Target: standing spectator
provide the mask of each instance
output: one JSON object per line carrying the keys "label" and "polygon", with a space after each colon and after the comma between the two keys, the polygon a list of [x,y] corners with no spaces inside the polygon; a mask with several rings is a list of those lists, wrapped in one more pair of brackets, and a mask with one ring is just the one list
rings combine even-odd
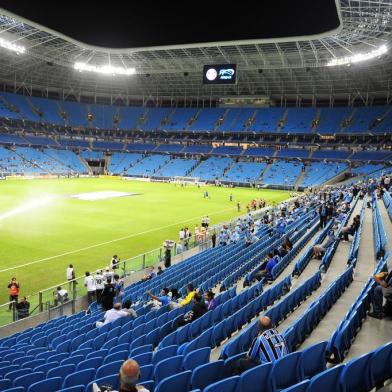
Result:
{"label": "standing spectator", "polygon": [[102,274],[102,270],[97,270],[96,274],[94,280],[95,278],[96,297],[98,303],[100,304],[101,302],[101,298],[104,287],[104,278]]}
{"label": "standing spectator", "polygon": [[9,308],[9,312],[12,308],[12,301],[18,302],[18,298],[20,287],[19,282],[15,279],[17,278],[13,277],[8,285],[9,293],[9,302],[10,300]]}
{"label": "standing spectator", "polygon": [[114,277],[115,296],[115,302],[120,302],[121,304],[121,299],[124,293],[124,283],[122,279],[121,280],[118,274],[115,274]]}
{"label": "standing spectator", "polygon": [[241,205],[239,200],[237,203],[237,211],[240,212],[241,210]]}
{"label": "standing spectator", "polygon": [[110,267],[113,271],[119,268],[119,265],[120,261],[117,255],[114,255],[111,260]]}
{"label": "standing spectator", "polygon": [[112,284],[114,280],[114,272],[109,270],[111,269],[107,266],[104,273],[103,274],[103,278],[105,282],[106,282],[109,278]]}
{"label": "standing spectator", "polygon": [[171,250],[170,248],[166,248],[165,251],[165,255],[164,264],[165,268],[169,268],[171,265]]}
{"label": "standing spectator", "polygon": [[327,212],[327,207],[325,203],[323,203],[319,208],[319,225],[320,229],[325,227],[326,226],[327,218],[328,210]]}
{"label": "standing spectator", "polygon": [[84,284],[87,289],[88,299],[88,303],[91,304],[95,299],[95,295],[96,289],[95,282],[93,276],[90,275],[90,272],[87,271],[85,274]]}
{"label": "standing spectator", "polygon": [[182,241],[184,240],[185,236],[185,231],[182,227],[181,230],[179,232],[179,240]]}
{"label": "standing spectator", "polygon": [[215,248],[216,244],[216,232],[215,229],[211,237],[212,245],[213,248]]}
{"label": "standing spectator", "polygon": [[176,249],[177,253],[177,254],[181,254],[183,251],[183,247],[181,241],[178,241]]}
{"label": "standing spectator", "polygon": [[112,309],[113,305],[113,300],[115,296],[115,290],[114,286],[111,282],[111,278],[108,278],[104,287],[101,297],[101,303],[103,310],[109,311],[108,310]]}
{"label": "standing spectator", "polygon": [[19,319],[27,318],[29,315],[30,304],[27,300],[26,297],[22,297],[22,299],[16,306],[18,318]]}
{"label": "standing spectator", "polygon": [[71,286],[72,281],[75,279],[75,272],[72,264],[69,264],[68,268],[66,270],[66,277],[68,281],[70,286]]}

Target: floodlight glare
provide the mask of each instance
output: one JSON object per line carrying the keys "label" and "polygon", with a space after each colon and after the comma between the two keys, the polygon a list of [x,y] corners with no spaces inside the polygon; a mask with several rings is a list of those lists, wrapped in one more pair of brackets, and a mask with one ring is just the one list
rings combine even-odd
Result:
{"label": "floodlight glare", "polygon": [[91,72],[109,75],[132,75],[136,72],[135,68],[127,68],[112,66],[113,65],[97,66],[88,64],[80,62],[76,62],[74,65],[74,69],[79,71],[80,72],[86,71],[87,72]]}
{"label": "floodlight glare", "polygon": [[25,47],[20,45],[14,44],[13,42],[0,38],[0,47],[10,50],[17,53],[17,54],[21,54],[25,53]]}
{"label": "floodlight glare", "polygon": [[327,63],[327,66],[331,66],[346,65],[360,62],[372,59],[380,56],[384,54],[388,51],[387,45],[383,45],[378,48],[372,51],[364,53],[360,53],[350,56],[338,58],[335,58],[331,60]]}

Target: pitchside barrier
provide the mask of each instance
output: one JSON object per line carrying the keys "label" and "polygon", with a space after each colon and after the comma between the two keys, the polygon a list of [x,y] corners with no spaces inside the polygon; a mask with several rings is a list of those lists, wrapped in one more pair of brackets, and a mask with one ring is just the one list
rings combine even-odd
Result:
{"label": "pitchside barrier", "polygon": [[[86,304],[86,289],[84,286],[84,280],[85,276],[80,276],[70,282],[69,281],[60,283],[31,295],[27,299],[30,304],[29,319],[38,318],[38,314],[46,313],[46,320],[64,315],[69,315],[81,310]],[[124,260],[120,260],[119,267],[116,272],[123,277],[135,277],[141,278],[145,269],[152,266],[156,266],[164,261],[165,253],[165,249],[161,247]],[[229,221],[223,222],[209,227],[205,236],[196,238],[194,234],[188,239],[182,241],[182,246],[183,252],[179,255],[177,248],[179,241],[175,242],[171,251],[172,257],[180,258],[180,261],[194,254],[205,250],[211,246],[211,235],[215,231],[217,235],[224,226],[229,228],[234,229],[238,221],[238,217]],[[23,323],[28,320],[18,320],[18,313],[15,301],[0,305],[0,327],[14,322]],[[68,291],[68,299],[63,303],[59,303],[55,298],[54,294],[58,286],[60,286]],[[277,210],[278,206],[270,206],[249,212],[253,219],[257,219],[270,210]],[[293,201],[298,197],[292,197],[287,201]],[[105,270],[107,265],[97,269]],[[249,214],[245,214],[240,217],[243,218]],[[89,271],[94,275],[96,271]]]}

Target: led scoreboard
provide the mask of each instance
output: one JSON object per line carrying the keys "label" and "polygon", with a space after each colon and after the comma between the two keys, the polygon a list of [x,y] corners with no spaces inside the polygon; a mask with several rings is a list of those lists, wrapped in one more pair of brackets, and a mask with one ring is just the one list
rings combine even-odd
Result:
{"label": "led scoreboard", "polygon": [[205,65],[203,69],[203,84],[236,84],[237,76],[237,69],[236,64],[222,64],[216,65]]}

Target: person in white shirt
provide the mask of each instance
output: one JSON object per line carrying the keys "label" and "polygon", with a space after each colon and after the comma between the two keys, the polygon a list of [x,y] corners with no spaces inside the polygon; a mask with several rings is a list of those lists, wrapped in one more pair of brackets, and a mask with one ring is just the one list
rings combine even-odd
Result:
{"label": "person in white shirt", "polygon": [[117,255],[114,255],[111,260],[110,267],[113,271],[114,270],[118,269],[119,265],[119,261],[120,262]]}
{"label": "person in white shirt", "polygon": [[107,281],[109,278],[112,284],[114,280],[114,272],[110,271],[109,267],[106,267],[106,269],[104,273],[103,274],[104,282],[108,282]]}
{"label": "person in white shirt", "polygon": [[103,322],[97,322],[95,326],[100,327],[104,325],[112,322],[120,318],[124,317],[129,316],[129,313],[121,309],[121,304],[119,303],[115,303],[112,309],[106,311]]}
{"label": "person in white shirt", "polygon": [[101,301],[101,297],[104,287],[105,283],[104,278],[102,274],[102,270],[97,270],[95,277],[95,280],[96,296],[97,301],[100,305]]}
{"label": "person in white shirt", "polygon": [[54,304],[56,307],[59,303],[61,304],[67,301],[68,299],[68,294],[67,290],[61,288],[61,286],[58,286],[56,291],[54,293]]}
{"label": "person in white shirt", "polygon": [[87,289],[88,299],[88,303],[91,304],[95,299],[96,288],[95,283],[94,277],[90,275],[90,272],[86,272],[85,275],[84,284]]}
{"label": "person in white shirt", "polygon": [[72,264],[70,264],[68,268],[66,270],[66,277],[68,281],[73,281],[71,280],[75,279],[75,274],[74,269]]}
{"label": "person in white shirt", "polygon": [[185,232],[183,228],[179,231],[179,240],[184,240],[185,236]]}

